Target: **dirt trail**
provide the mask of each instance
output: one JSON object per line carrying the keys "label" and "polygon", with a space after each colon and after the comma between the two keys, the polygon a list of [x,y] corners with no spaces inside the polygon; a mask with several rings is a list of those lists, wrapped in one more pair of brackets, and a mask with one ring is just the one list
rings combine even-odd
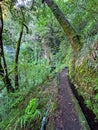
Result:
{"label": "dirt trail", "polygon": [[70,85],[68,79],[68,71],[69,70],[65,69],[60,73],[59,77],[60,81],[59,85],[58,98],[58,104],[59,108],[57,109],[59,109],[56,117],[55,124],[55,130],[82,130],[82,129],[81,125],[77,116],[77,114],[74,108],[74,104],[72,100],[71,94],[69,93]]}

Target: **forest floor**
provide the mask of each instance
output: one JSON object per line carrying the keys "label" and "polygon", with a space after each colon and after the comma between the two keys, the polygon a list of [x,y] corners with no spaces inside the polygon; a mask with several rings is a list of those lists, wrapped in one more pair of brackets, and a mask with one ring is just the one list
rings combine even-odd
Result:
{"label": "forest floor", "polygon": [[[85,117],[84,119],[83,114],[78,114],[80,113],[79,111],[80,109],[81,112],[80,108],[78,108],[79,106],[76,108],[75,105],[76,100],[74,103],[73,99],[74,97],[70,88],[70,86],[68,78],[68,69],[66,68],[60,72],[59,77],[59,81],[58,96],[58,110],[54,120],[55,124],[54,122],[55,126],[54,124],[54,130],[89,130],[89,127],[87,123]],[[75,110],[78,109],[79,109],[79,110]],[[83,123],[84,121],[84,125]],[[79,117],[80,116],[82,117]]]}

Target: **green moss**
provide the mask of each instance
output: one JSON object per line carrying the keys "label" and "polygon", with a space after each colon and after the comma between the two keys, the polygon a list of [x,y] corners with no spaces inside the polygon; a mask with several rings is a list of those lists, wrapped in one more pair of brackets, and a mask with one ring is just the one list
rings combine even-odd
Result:
{"label": "green moss", "polygon": [[[80,66],[75,66],[75,69],[71,68],[72,69],[71,73],[72,77],[75,83],[75,85],[76,83],[78,87],[77,87],[79,92],[84,98],[85,104],[86,104],[88,108],[92,110],[96,116],[97,119],[98,117],[98,111],[97,111],[98,109],[98,105],[96,105],[96,102],[98,102],[98,96],[97,98],[98,90],[98,74],[94,69],[90,68],[88,68],[87,64],[87,60],[85,59]],[[73,72],[74,70],[74,73],[72,73]]]}

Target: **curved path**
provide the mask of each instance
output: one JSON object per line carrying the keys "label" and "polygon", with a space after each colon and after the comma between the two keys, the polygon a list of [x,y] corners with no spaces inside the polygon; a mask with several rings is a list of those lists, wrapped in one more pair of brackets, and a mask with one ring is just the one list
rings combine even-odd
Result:
{"label": "curved path", "polygon": [[71,93],[71,91],[69,82],[68,77],[68,70],[66,67],[59,75],[59,81],[60,79],[59,83],[58,98],[58,111],[55,122],[55,130],[89,130],[89,127],[88,129],[84,129],[81,125],[80,121],[79,120],[79,116],[77,115],[77,111],[75,109],[75,105],[73,101],[72,91]]}

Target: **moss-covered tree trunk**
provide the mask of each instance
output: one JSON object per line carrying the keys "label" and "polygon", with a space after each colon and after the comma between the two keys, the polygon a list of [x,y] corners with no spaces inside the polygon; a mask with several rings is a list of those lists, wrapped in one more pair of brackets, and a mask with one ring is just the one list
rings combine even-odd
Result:
{"label": "moss-covered tree trunk", "polygon": [[[11,92],[9,91],[13,92],[14,90],[11,84],[11,82],[9,78],[8,73],[7,66],[4,54],[3,43],[2,39],[3,27],[3,21],[2,10],[1,3],[0,6],[0,75],[2,78],[6,87],[8,92]],[[1,61],[1,59],[3,62],[3,67]]]}
{"label": "moss-covered tree trunk", "polygon": [[64,31],[69,38],[71,42],[71,45],[73,49],[75,54],[77,54],[79,50],[79,44],[80,42],[79,37],[76,32],[71,25],[62,12],[53,0],[44,0],[47,4],[51,10],[58,21],[62,27]]}
{"label": "moss-covered tree trunk", "polygon": [[15,60],[15,71],[14,69],[15,77],[15,89],[18,89],[19,85],[19,78],[18,74],[19,76],[18,71],[18,63],[19,59],[20,47],[23,34],[24,24],[24,15],[22,11],[21,11],[23,19],[22,20],[20,32],[18,41],[16,47]]}
{"label": "moss-covered tree trunk", "polygon": [[2,35],[3,27],[2,23],[3,25],[2,20],[2,13],[1,4],[0,6],[0,76],[3,77],[4,71],[1,63],[2,53],[2,49],[1,51],[2,45]]}

